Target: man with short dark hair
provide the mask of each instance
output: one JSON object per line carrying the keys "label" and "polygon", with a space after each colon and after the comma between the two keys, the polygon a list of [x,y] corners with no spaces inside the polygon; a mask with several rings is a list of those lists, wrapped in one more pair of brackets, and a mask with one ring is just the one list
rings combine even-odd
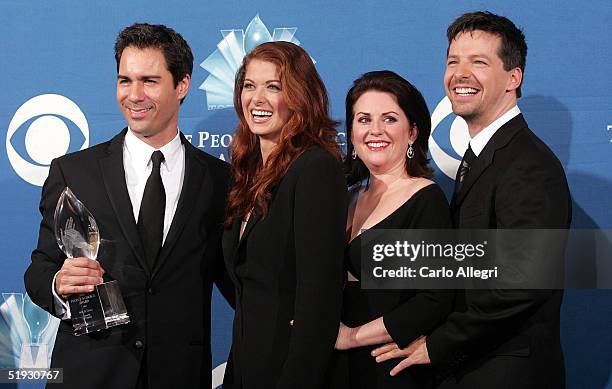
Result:
{"label": "man with short dark hair", "polygon": [[[54,160],[43,188],[40,209],[42,216],[37,249],[32,253],[32,262],[25,274],[27,292],[35,303],[61,319],[52,358],[52,367],[64,369],[63,388],[211,388],[210,305],[212,282],[222,274],[223,265],[220,246],[223,214],[229,176],[227,164],[193,147],[178,130],[179,107],[189,91],[193,61],[191,50],[181,35],[163,25],[135,24],[120,32],[115,47],[117,66],[117,103],[129,126],[108,142]],[[96,218],[102,240],[97,260],[85,258],[67,258],[59,249],[54,237],[54,210],[60,194],[67,185]],[[118,281],[130,318],[130,323],[79,336],[73,335],[67,298],[72,295],[92,291],[96,284],[110,280]]]}
{"label": "man with short dark hair", "polygon": [[[471,140],[458,171],[451,206],[454,224],[459,228],[476,229],[567,229],[571,219],[571,203],[566,178],[561,165],[549,148],[529,129],[517,105],[524,72],[527,47],[523,33],[507,18],[486,12],[475,12],[462,15],[448,29],[447,35],[449,44],[444,82],[447,95],[452,104],[453,111],[467,122]],[[565,386],[563,355],[560,342],[559,316],[562,294],[560,290],[497,290],[466,290],[458,294],[455,310],[440,327],[402,350],[387,344],[376,352],[379,359],[404,358],[392,373],[416,364],[433,364],[444,376],[438,388],[542,388],[559,389]]]}

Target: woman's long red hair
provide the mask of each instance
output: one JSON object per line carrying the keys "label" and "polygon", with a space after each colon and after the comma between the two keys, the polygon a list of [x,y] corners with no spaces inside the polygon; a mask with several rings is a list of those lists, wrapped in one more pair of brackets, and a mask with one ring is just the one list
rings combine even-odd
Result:
{"label": "woman's long red hair", "polygon": [[[341,156],[336,138],[335,121],[330,118],[328,96],[324,85],[309,55],[297,45],[287,42],[276,41],[262,44],[258,46],[246,56],[236,75],[234,93],[234,106],[239,119],[239,123],[230,146],[230,156],[233,178],[228,198],[225,223],[228,228],[236,218],[242,220],[249,211],[256,209],[265,217],[271,197],[271,190],[284,176],[292,163],[306,150],[313,145],[319,145],[340,160]],[[251,132],[247,124],[241,104],[241,96],[246,70],[250,62],[255,59],[276,64],[281,84],[282,95],[292,113],[289,119],[281,131],[279,142],[271,152],[265,164],[263,164],[258,137]]]}

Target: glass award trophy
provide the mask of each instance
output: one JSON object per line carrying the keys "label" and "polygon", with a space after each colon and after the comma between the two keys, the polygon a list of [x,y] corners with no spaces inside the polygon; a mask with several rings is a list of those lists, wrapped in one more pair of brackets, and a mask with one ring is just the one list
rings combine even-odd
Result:
{"label": "glass award trophy", "polygon": [[[54,227],[55,235],[58,245],[68,258],[84,257],[96,260],[100,243],[100,236],[96,221],[92,215],[67,186],[61,194],[56,207],[54,217]],[[73,326],[75,335],[80,335],[127,323],[130,321],[117,281],[111,281],[96,285],[93,292],[70,295],[68,298]]]}

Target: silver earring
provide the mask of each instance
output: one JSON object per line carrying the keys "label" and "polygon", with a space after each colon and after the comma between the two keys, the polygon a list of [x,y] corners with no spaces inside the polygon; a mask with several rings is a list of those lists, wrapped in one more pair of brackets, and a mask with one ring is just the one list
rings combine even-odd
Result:
{"label": "silver earring", "polygon": [[406,153],[407,157],[407,158],[412,159],[414,156],[414,150],[412,144],[409,144],[409,146]]}
{"label": "silver earring", "polygon": [[353,160],[356,160],[357,158],[357,154],[355,149],[353,149],[351,153],[351,156]]}

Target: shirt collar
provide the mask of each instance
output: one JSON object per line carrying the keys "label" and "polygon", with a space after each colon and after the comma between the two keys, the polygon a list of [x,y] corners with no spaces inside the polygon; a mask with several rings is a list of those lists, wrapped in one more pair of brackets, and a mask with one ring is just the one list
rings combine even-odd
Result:
{"label": "shirt collar", "polygon": [[[129,127],[124,140],[125,149],[130,155],[132,164],[137,171],[145,171],[151,160],[151,155],[156,149],[152,147],[135,136]],[[180,133],[178,130],[176,135],[170,142],[158,149],[164,154],[164,161],[161,166],[170,172],[175,168],[178,161],[179,161],[178,154],[181,150],[182,145],[180,137]]]}
{"label": "shirt collar", "polygon": [[475,136],[471,139],[469,143],[472,150],[476,156],[478,156],[492,137],[497,131],[501,127],[508,122],[513,118],[521,113],[521,112],[517,105],[516,105],[509,110],[482,130]]}

